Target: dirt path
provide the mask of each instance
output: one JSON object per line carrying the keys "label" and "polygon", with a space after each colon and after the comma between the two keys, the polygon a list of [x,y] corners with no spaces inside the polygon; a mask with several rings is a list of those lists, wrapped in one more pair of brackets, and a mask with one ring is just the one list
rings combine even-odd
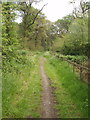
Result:
{"label": "dirt path", "polygon": [[43,100],[42,113],[42,118],[56,118],[56,113],[54,107],[53,109],[54,104],[54,100],[52,92],[52,88],[51,88],[49,80],[46,75],[44,69],[44,63],[46,60],[46,59],[42,57],[41,59],[40,57],[40,67],[42,80],[43,88],[43,95],[42,100],[43,98],[42,102]]}

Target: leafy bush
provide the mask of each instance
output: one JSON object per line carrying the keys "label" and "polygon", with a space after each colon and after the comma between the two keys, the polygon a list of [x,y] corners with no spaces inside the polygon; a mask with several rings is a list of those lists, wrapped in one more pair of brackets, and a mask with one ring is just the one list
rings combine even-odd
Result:
{"label": "leafy bush", "polygon": [[83,55],[84,56],[75,55],[77,56],[68,55],[64,55],[60,54],[60,55],[56,53],[56,56],[59,55],[59,58],[64,58],[73,62],[75,62],[79,64],[83,64],[81,63],[88,61],[88,57]]}

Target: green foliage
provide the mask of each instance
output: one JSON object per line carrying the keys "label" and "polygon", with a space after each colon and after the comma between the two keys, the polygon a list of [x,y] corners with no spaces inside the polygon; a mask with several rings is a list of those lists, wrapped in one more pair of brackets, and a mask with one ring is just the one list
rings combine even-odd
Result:
{"label": "green foliage", "polygon": [[88,18],[81,18],[83,19],[78,19],[74,20],[74,21],[71,25],[69,29],[69,32],[65,35],[64,40],[65,41],[63,46],[61,50],[62,53],[66,55],[70,54],[71,55],[87,55],[88,51],[86,47],[89,43],[88,42]]}
{"label": "green foliage", "polygon": [[56,24],[58,34],[60,34],[60,35],[67,32],[69,29],[70,24],[71,24],[74,19],[73,16],[69,15],[64,17],[62,18],[64,19],[60,19],[55,22],[55,26]]}
{"label": "green foliage", "polygon": [[78,56],[65,55],[59,55],[59,57],[63,58],[67,58],[65,59],[69,60],[73,62],[77,62],[75,63],[81,64],[88,61],[88,60],[87,56],[80,56],[76,55]]}
{"label": "green foliage", "polygon": [[47,48],[47,35],[46,33],[47,29],[47,25],[46,20],[44,14],[42,14],[40,10],[34,8],[30,3],[28,5],[25,1],[24,3],[20,3],[19,6],[21,12],[22,18],[22,23],[20,23],[20,30],[18,31],[22,31],[19,33],[21,34],[22,42],[22,46],[27,49],[27,48],[31,50],[46,50]]}
{"label": "green foliage", "polygon": [[17,45],[18,44],[17,37],[16,29],[15,25],[16,25],[14,21],[15,19],[15,12],[14,12],[16,4],[12,4],[11,2],[6,2],[8,3],[3,3],[2,6],[2,24],[3,22],[2,31],[2,52],[3,62],[8,61],[8,62],[12,60],[10,59],[14,59],[16,55]]}

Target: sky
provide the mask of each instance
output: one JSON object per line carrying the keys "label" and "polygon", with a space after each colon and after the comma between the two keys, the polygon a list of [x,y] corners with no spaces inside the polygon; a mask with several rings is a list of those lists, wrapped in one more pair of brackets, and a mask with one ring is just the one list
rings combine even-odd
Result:
{"label": "sky", "polygon": [[[63,17],[72,13],[74,7],[71,3],[70,5],[70,1],[73,1],[71,0],[42,0],[42,1],[37,4],[38,5],[33,4],[34,7],[40,9],[41,9],[43,5],[48,4],[43,8],[42,12],[44,13],[48,20],[52,21],[53,22],[57,21],[58,19],[62,19]],[[79,0],[74,0],[76,1],[76,5],[74,6],[78,6],[79,2]],[[16,20],[19,24],[21,20],[20,21],[20,17],[18,20]]]}
{"label": "sky", "polygon": [[61,19],[65,16],[71,13],[72,13],[73,9],[73,5],[71,3],[70,5],[70,0],[44,0],[37,5],[35,7],[40,9],[44,4],[48,3],[44,8],[42,12],[46,15],[44,16],[47,16],[47,20],[48,19],[53,22],[59,19]]}

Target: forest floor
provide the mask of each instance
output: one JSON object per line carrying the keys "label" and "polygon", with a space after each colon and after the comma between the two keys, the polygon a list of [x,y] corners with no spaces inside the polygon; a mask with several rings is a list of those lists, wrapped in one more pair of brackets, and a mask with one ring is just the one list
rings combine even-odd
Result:
{"label": "forest floor", "polygon": [[54,107],[54,102],[55,102],[53,93],[52,88],[50,85],[50,82],[46,74],[45,73],[44,68],[44,64],[46,60],[45,58],[41,57],[40,60],[40,67],[42,80],[43,88],[43,97],[42,102],[43,100],[42,111],[42,118],[56,118],[56,111]]}

